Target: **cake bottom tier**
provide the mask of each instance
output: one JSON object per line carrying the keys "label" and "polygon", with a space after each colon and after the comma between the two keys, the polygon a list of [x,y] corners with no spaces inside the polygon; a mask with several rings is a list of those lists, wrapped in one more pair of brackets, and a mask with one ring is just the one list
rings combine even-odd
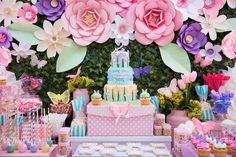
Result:
{"label": "cake bottom tier", "polygon": [[130,85],[116,85],[106,84],[104,87],[104,100],[113,102],[122,101],[135,101],[137,98],[137,85],[134,84]]}

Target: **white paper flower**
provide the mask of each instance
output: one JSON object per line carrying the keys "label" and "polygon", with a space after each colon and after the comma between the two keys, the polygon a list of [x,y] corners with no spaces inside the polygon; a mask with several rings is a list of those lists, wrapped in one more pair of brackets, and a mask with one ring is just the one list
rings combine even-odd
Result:
{"label": "white paper flower", "polygon": [[115,23],[111,25],[111,27],[112,33],[110,38],[115,39],[115,43],[118,45],[123,44],[121,45],[127,46],[129,44],[129,40],[134,40],[134,33],[133,35],[134,30],[129,26],[125,18],[122,18],[118,15],[117,14],[115,21]]}
{"label": "white paper flower", "polygon": [[10,25],[12,21],[13,22],[17,22],[17,11],[22,7],[23,3],[24,2],[18,1],[20,2],[16,2],[16,0],[1,0],[0,3],[0,21],[1,23],[4,19],[4,26],[6,27]]}
{"label": "white paper flower", "polygon": [[32,2],[32,4],[36,4],[37,0],[27,0],[30,1]]}
{"label": "white paper flower", "polygon": [[222,56],[218,53],[221,51],[221,46],[219,45],[214,45],[213,47],[213,44],[209,42],[205,45],[205,49],[201,49],[199,52],[199,54],[207,60],[214,61],[212,60],[218,61],[218,62],[222,60]]}
{"label": "white paper flower", "polygon": [[201,23],[202,28],[201,32],[205,34],[206,34],[210,33],[209,34],[211,40],[216,40],[217,36],[216,28],[217,29],[224,30],[228,29],[227,28],[226,22],[227,18],[225,15],[216,16],[218,15],[214,14],[209,15],[205,14],[205,16],[206,17],[200,16],[195,20]]}
{"label": "white paper flower", "polygon": [[236,0],[227,0],[227,3],[229,7],[233,9],[236,8]]}
{"label": "white paper flower", "polygon": [[199,14],[198,10],[203,8],[204,4],[204,1],[202,0],[171,0],[174,4],[175,8],[182,13],[184,20],[187,20],[188,18],[195,19],[199,16]]}
{"label": "white paper flower", "polygon": [[236,62],[233,68],[228,67],[228,70],[224,70],[222,71],[225,75],[230,76],[230,78],[227,82],[223,87],[224,90],[230,92],[234,93],[234,100],[236,103]]}
{"label": "white paper flower", "polygon": [[20,58],[27,58],[27,57],[36,53],[36,51],[30,49],[31,47],[32,46],[28,43],[20,42],[18,46],[16,43],[12,43],[12,45],[14,49],[15,50],[11,51],[12,55],[17,56],[17,63],[19,63]]}
{"label": "white paper flower", "polygon": [[44,30],[41,30],[37,31],[34,33],[37,38],[42,41],[38,44],[37,49],[37,51],[43,52],[47,50],[47,57],[50,58],[55,57],[57,53],[59,53],[63,50],[64,46],[69,46],[69,45],[71,41],[69,38],[67,38],[70,34],[64,30],[62,21],[61,20],[57,20],[53,26],[49,21],[45,20],[43,24],[43,26]]}

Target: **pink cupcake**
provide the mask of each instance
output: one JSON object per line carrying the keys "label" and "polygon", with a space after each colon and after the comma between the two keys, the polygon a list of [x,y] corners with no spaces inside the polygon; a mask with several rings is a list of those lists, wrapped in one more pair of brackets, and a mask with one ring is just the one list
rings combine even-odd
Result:
{"label": "pink cupcake", "polygon": [[232,156],[232,157],[236,157],[236,141],[234,141],[230,146],[230,152]]}
{"label": "pink cupcake", "polygon": [[210,147],[208,143],[200,143],[198,144],[197,145],[198,156],[200,157],[210,157],[210,151],[211,151]]}

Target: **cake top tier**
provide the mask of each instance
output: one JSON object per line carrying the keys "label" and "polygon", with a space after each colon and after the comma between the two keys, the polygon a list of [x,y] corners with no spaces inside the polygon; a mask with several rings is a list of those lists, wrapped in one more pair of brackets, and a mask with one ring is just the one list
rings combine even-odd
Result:
{"label": "cake top tier", "polygon": [[119,49],[115,49],[111,54],[111,66],[115,68],[117,67],[120,68],[124,68],[129,67],[129,61],[130,63],[129,56],[129,52],[124,50],[123,48]]}

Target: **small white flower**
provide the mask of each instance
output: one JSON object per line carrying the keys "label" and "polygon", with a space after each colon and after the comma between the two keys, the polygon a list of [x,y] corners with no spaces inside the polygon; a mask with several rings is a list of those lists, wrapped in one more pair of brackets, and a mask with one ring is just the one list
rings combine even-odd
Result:
{"label": "small white flower", "polygon": [[225,15],[222,15],[218,16],[214,14],[209,15],[205,14],[205,17],[201,16],[200,16],[195,20],[201,23],[199,24],[201,24],[202,28],[201,32],[205,34],[206,34],[210,33],[209,34],[211,40],[216,40],[217,36],[216,29],[224,30],[228,29],[227,28],[226,22],[227,18]]}
{"label": "small white flower", "polygon": [[227,4],[228,4],[230,8],[235,9],[236,7],[236,0],[227,0]]}
{"label": "small white flower", "polygon": [[1,0],[0,3],[0,24],[4,19],[4,26],[6,27],[10,25],[12,21],[13,22],[17,22],[17,14],[18,10],[22,7],[23,3],[24,2],[18,1],[20,2],[16,2],[16,0]]}
{"label": "small white flower", "polygon": [[222,60],[222,56],[218,53],[221,51],[221,46],[219,45],[214,45],[213,47],[213,44],[209,42],[205,45],[205,49],[201,49],[199,52],[199,54],[207,60],[214,61],[212,60],[218,61],[218,62]]}
{"label": "small white flower", "polygon": [[126,20],[127,19],[122,18],[118,15],[117,14],[115,21],[115,23],[111,25],[111,27],[112,33],[110,38],[115,39],[115,43],[118,45],[123,44],[121,45],[127,46],[129,44],[129,40],[133,40],[135,39],[134,37],[134,33],[133,35],[134,30],[129,26]]}
{"label": "small white flower", "polygon": [[27,57],[36,53],[36,51],[30,49],[31,47],[32,46],[28,43],[20,42],[18,46],[16,43],[12,43],[12,47],[15,49],[12,51],[11,50],[12,55],[17,57],[17,63],[19,63],[20,58],[27,58]]}
{"label": "small white flower", "polygon": [[41,30],[37,31],[34,33],[36,37],[40,40],[41,40],[37,47],[37,51],[43,52],[47,50],[47,57],[50,58],[55,57],[58,52],[58,54],[63,50],[64,46],[69,46],[71,42],[71,41],[68,37],[70,34],[63,29],[63,24],[61,20],[57,20],[53,26],[49,21],[45,20],[43,24],[43,26],[44,30]]}
{"label": "small white flower", "polygon": [[177,10],[181,12],[183,16],[184,20],[187,20],[188,18],[195,19],[199,16],[199,14],[198,10],[203,8],[204,6],[204,1],[202,0],[170,0],[173,2],[176,9]]}
{"label": "small white flower", "polygon": [[37,0],[31,0],[32,4],[36,4]]}

